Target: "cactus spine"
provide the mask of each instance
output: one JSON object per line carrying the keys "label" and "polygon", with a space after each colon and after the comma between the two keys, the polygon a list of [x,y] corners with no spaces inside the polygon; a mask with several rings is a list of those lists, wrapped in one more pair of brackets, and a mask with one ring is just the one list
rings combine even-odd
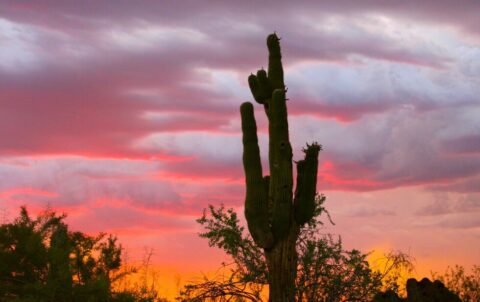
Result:
{"label": "cactus spine", "polygon": [[268,36],[267,43],[269,54],[268,73],[262,69],[255,74],[249,75],[248,81],[252,94],[256,102],[263,105],[269,122],[269,158],[270,176],[263,176],[253,106],[250,102],[243,103],[240,108],[242,124],[243,140],[243,163],[246,179],[246,189],[245,212],[249,231],[256,244],[264,249],[269,271],[270,301],[281,302],[289,302],[294,301],[297,255],[295,247],[300,228],[314,216],[318,162],[318,154],[321,148],[318,144],[314,143],[304,148],[305,157],[296,163],[297,169],[296,189],[293,194],[292,149],[289,138],[286,101],[286,92],[281,59],[280,40],[275,33]]}

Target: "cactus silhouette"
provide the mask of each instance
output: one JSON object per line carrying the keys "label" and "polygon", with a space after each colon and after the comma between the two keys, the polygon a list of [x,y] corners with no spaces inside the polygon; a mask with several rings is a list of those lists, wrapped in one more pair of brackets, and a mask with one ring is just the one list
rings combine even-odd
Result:
{"label": "cactus silhouette", "polygon": [[269,125],[269,159],[270,175],[263,176],[253,105],[249,102],[243,103],[240,108],[242,124],[243,142],[243,163],[246,180],[246,189],[245,212],[249,231],[256,244],[264,250],[268,266],[269,280],[270,301],[280,302],[287,301],[294,301],[297,260],[297,255],[295,247],[300,228],[315,215],[315,205],[318,162],[318,154],[321,149],[320,145],[316,143],[307,146],[304,150],[304,158],[296,163],[297,168],[296,189],[293,193],[292,150],[289,138],[286,99],[286,92],[281,57],[280,40],[274,32],[267,39],[267,45],[269,53],[268,72],[260,68],[256,74],[251,74],[248,79],[249,86],[255,101],[264,106]]}

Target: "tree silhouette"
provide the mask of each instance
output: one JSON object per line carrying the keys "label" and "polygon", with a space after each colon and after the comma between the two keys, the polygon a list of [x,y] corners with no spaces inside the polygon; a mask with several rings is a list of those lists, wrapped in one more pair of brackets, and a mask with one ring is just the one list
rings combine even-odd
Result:
{"label": "tree silhouette", "polygon": [[64,220],[66,215],[57,215],[52,211],[48,210],[34,219],[30,217],[26,208],[22,207],[19,216],[13,222],[0,225],[0,301],[35,302],[145,302],[161,301],[154,290],[143,292],[133,290],[113,291],[113,283],[134,271],[119,271],[122,264],[122,248],[113,235],[108,236],[102,233],[96,236],[92,236],[79,232],[70,232]]}
{"label": "tree silhouette", "polygon": [[58,224],[53,231],[50,240],[50,247],[48,250],[48,261],[49,265],[46,286],[49,296],[49,300],[56,301],[65,301],[72,300],[72,291],[73,281],[70,263],[70,255],[72,248],[72,243],[69,237],[67,226],[59,221]]}
{"label": "tree silhouette", "polygon": [[[386,254],[385,265],[377,270],[372,268],[366,260],[368,255],[357,250],[345,250],[341,240],[329,235],[320,235],[319,231],[322,223],[319,219],[321,213],[327,212],[323,206],[324,198],[320,195],[316,200],[314,217],[301,229],[297,242],[296,248],[298,255],[298,262],[294,297],[295,301],[326,301],[330,302],[353,301],[371,301],[375,295],[382,289],[397,289],[397,284],[399,272],[412,270],[412,258],[402,252],[391,252]],[[265,256],[262,249],[258,247],[251,237],[245,234],[245,230],[240,224],[237,214],[233,209],[217,208],[210,206],[198,221],[205,230],[199,236],[208,239],[209,245],[223,249],[231,258],[233,262],[225,264],[222,273],[215,277],[186,285],[177,301],[237,301],[262,301],[262,294],[269,283],[269,273]]]}
{"label": "tree silhouette", "polygon": [[474,265],[469,273],[463,266],[456,265],[453,267],[448,267],[446,271],[442,274],[436,273],[432,273],[432,278],[440,281],[445,284],[445,286],[451,290],[459,296],[463,302],[475,302],[480,301],[480,265]]}

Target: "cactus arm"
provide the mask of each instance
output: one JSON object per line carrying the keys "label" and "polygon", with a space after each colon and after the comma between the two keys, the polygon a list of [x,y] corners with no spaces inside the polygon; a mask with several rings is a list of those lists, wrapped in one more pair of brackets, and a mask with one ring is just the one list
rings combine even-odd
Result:
{"label": "cactus arm", "polygon": [[256,124],[254,116],[253,107],[252,103],[246,102],[241,105],[240,109],[241,113],[243,140],[243,164],[246,177],[246,189],[245,214],[249,230],[254,240],[258,246],[267,249],[273,247],[273,237],[269,227],[268,210],[268,193],[266,183],[262,175],[262,169],[259,150]]}
{"label": "cactus arm", "polygon": [[285,235],[289,230],[291,221],[292,201],[292,189],[293,185],[292,168],[292,150],[289,139],[286,102],[285,97],[285,91],[277,88],[273,93],[270,105],[269,140],[269,156],[270,170],[271,174],[270,179],[269,195],[274,201],[273,207],[272,228],[275,238],[279,238]]}
{"label": "cactus arm", "polygon": [[256,102],[261,103],[259,104],[264,104],[265,100],[265,98],[262,94],[262,89],[260,88],[260,84],[258,79],[256,75],[252,74],[248,77],[248,82],[250,90]]}
{"label": "cactus arm", "polygon": [[304,194],[304,190],[303,185],[304,179],[305,161],[304,159],[297,162],[296,163],[297,170],[296,185],[294,197],[294,204],[296,220],[299,225],[301,225],[298,221],[297,215],[298,209],[298,205],[299,201],[302,197]]}
{"label": "cactus arm", "polygon": [[274,32],[267,37],[267,45],[269,53],[268,76],[272,89],[280,89],[285,90],[283,70],[281,59],[280,40]]}
{"label": "cactus arm", "polygon": [[316,185],[317,181],[318,163],[318,154],[322,147],[316,143],[311,144],[313,145],[307,145],[307,148],[303,150],[305,154],[305,158],[297,163],[297,186],[295,192],[294,202],[295,214],[295,219],[298,225],[302,225],[309,221],[314,216],[315,208]]}
{"label": "cactus arm", "polygon": [[260,90],[263,97],[266,100],[270,99],[273,91],[269,80],[267,76],[267,73],[263,68],[257,71],[256,79],[257,78]]}
{"label": "cactus arm", "polygon": [[263,104],[267,118],[269,115],[269,103],[273,92],[271,86],[269,79],[268,79],[266,71],[262,68],[263,69],[258,70],[256,75],[251,74],[248,79],[249,86],[251,91],[254,98],[259,104]]}
{"label": "cactus arm", "polygon": [[265,104],[271,97],[272,93],[272,89],[266,71],[263,69],[258,70],[256,75],[252,74],[248,77],[248,81],[250,89],[254,98],[257,102],[261,104]]}

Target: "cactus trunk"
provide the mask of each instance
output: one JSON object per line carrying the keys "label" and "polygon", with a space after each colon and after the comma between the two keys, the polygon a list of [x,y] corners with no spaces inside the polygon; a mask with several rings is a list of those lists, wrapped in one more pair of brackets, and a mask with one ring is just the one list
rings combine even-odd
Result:
{"label": "cactus trunk", "polygon": [[268,73],[261,69],[254,75],[249,76],[248,81],[253,97],[259,104],[263,105],[269,122],[269,158],[270,176],[263,176],[253,106],[250,102],[242,104],[241,109],[243,140],[243,163],[246,179],[246,189],[245,212],[249,231],[256,244],[264,250],[269,272],[269,281],[270,301],[281,302],[290,302],[295,301],[295,284],[297,261],[296,243],[299,234],[300,228],[314,216],[318,162],[319,145],[315,143],[304,148],[305,158],[297,163],[297,187],[293,195],[292,149],[289,138],[286,99],[286,91],[284,82],[279,39],[274,33],[267,37],[267,45],[269,53]]}
{"label": "cactus trunk", "polygon": [[299,231],[298,227],[294,226],[289,229],[287,236],[282,239],[277,241],[273,248],[265,251],[265,255],[269,272],[269,301],[272,302],[276,301],[287,302],[291,302],[295,301],[295,282],[297,270],[297,264],[296,241]]}

